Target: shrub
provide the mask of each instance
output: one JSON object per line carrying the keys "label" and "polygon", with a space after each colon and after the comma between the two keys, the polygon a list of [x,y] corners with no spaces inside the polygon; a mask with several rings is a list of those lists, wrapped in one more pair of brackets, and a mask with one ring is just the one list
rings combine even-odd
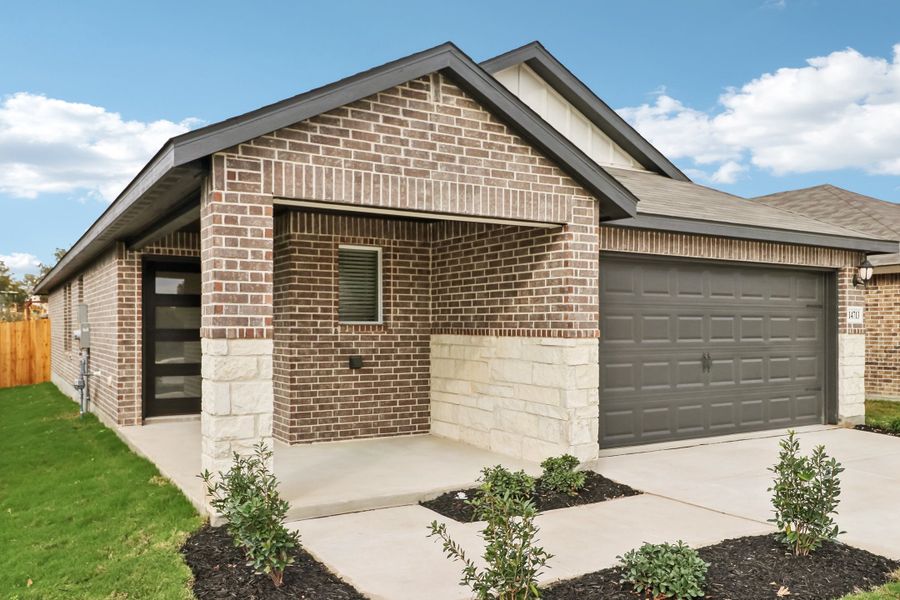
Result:
{"label": "shrub", "polygon": [[561,456],[548,458],[541,463],[543,472],[540,478],[540,485],[542,489],[553,492],[564,493],[574,496],[585,486],[586,473],[574,470],[579,466],[579,460],[571,455],[565,454]]}
{"label": "shrub", "polygon": [[[480,490],[473,505],[477,503],[478,496],[483,495],[489,491],[498,496],[508,495],[524,500],[530,499],[534,496],[535,479],[522,471],[513,472],[500,465],[482,469]],[[476,513],[478,512],[476,505]]]}
{"label": "shrub", "polygon": [[697,552],[679,540],[676,544],[643,544],[639,549],[631,550],[623,556],[618,557],[622,562],[622,583],[630,583],[638,593],[655,599],[670,598],[685,600],[702,597],[709,564],[702,560]]}
{"label": "shrub", "polygon": [[791,547],[795,555],[806,555],[815,550],[826,540],[834,539],[840,532],[832,516],[836,511],[839,502],[840,486],[839,474],[844,470],[840,463],[826,454],[823,446],[817,446],[810,457],[799,455],[799,444],[794,431],[790,431],[787,438],[780,440],[779,462],[769,470],[775,474],[774,486],[770,488],[775,515],[770,521],[775,523],[780,532],[779,537],[783,543]]}
{"label": "shrub", "polygon": [[537,579],[551,555],[535,544],[538,530],[534,523],[536,509],[527,491],[529,479],[533,491],[533,480],[522,472],[512,473],[500,467],[483,470],[483,483],[477,497],[470,501],[479,516],[487,522],[481,533],[486,543],[483,558],[487,566],[481,571],[466,555],[462,548],[450,538],[445,524],[434,521],[430,524],[428,537],[436,536],[443,541],[443,550],[450,560],[463,562],[461,585],[468,585],[480,600],[527,600],[540,598]]}
{"label": "shrub", "polygon": [[226,519],[228,530],[234,540],[235,545],[244,548],[250,566],[259,574],[268,574],[276,587],[282,586],[284,569],[293,562],[293,552],[299,545],[298,533],[285,529],[284,523],[289,504],[279,496],[277,489],[278,481],[266,466],[273,454],[262,442],[254,446],[254,453],[249,456],[234,454],[232,467],[225,473],[219,473],[219,481],[214,481],[208,470],[200,475],[206,486],[211,505]]}

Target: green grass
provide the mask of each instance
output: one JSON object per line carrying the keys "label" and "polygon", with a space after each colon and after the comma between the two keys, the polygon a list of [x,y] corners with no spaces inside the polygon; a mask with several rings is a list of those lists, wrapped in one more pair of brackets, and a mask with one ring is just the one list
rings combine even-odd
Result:
{"label": "green grass", "polygon": [[895,583],[889,583],[872,591],[859,593],[846,596],[843,600],[900,600],[900,570],[894,574]]}
{"label": "green grass", "polygon": [[161,476],[152,464],[132,453],[112,431],[100,424],[94,416],[79,418],[76,405],[50,383],[0,390],[0,598],[81,599],[192,599],[189,587],[190,573],[177,550],[189,532],[201,525],[200,517],[180,492]]}
{"label": "green grass", "polygon": [[867,400],[865,404],[866,414],[866,424],[875,427],[887,428],[892,421],[896,420],[900,420],[900,402],[877,400]]}

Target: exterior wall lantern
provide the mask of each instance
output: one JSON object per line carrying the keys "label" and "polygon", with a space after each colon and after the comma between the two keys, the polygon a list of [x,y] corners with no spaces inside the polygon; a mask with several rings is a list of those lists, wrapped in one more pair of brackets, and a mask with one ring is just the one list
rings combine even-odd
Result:
{"label": "exterior wall lantern", "polygon": [[874,266],[865,258],[862,263],[857,267],[857,271],[853,279],[853,283],[854,287],[862,286],[866,288],[874,273]]}

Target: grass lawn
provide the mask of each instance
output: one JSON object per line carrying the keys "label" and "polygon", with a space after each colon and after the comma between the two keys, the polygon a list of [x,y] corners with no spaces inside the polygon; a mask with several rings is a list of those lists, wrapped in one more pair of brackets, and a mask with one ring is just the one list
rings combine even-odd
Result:
{"label": "grass lawn", "polygon": [[884,427],[895,419],[900,419],[900,402],[877,400],[868,400],[865,402],[866,418],[866,424],[875,427]]}
{"label": "grass lawn", "polygon": [[[865,592],[848,596],[842,600],[900,600],[900,582],[897,583],[890,583],[875,590],[870,592]],[[900,571],[894,575],[900,581]]]}
{"label": "grass lawn", "polygon": [[0,598],[192,599],[188,584],[191,574],[177,550],[189,532],[201,525],[201,519],[180,492],[160,476],[154,465],[132,453],[112,431],[100,424],[94,416],[79,418],[76,404],[61,394],[51,383],[0,390]]}

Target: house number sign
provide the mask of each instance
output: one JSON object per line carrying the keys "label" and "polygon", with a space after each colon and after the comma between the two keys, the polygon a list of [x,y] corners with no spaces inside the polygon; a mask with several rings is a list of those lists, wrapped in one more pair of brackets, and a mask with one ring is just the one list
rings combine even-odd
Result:
{"label": "house number sign", "polygon": [[853,325],[862,326],[864,323],[864,319],[863,315],[864,311],[863,307],[856,307],[852,306],[847,308],[847,318],[846,316],[847,325]]}

